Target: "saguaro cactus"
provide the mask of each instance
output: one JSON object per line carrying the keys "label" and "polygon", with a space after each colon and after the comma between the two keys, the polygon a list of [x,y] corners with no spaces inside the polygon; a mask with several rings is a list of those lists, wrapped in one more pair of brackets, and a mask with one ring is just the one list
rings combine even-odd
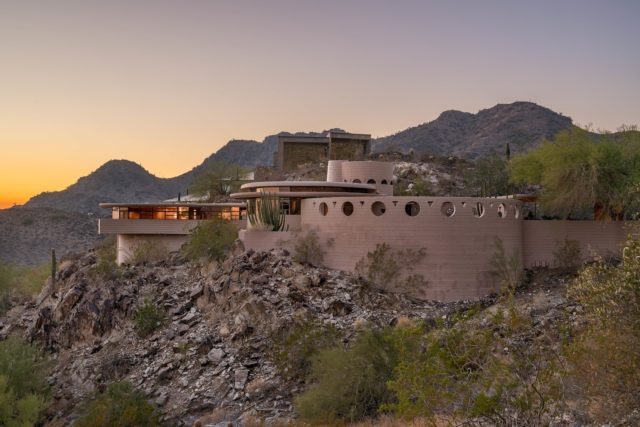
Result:
{"label": "saguaro cactus", "polygon": [[250,223],[257,228],[269,231],[283,231],[285,227],[285,212],[281,209],[279,197],[269,193],[265,193],[260,198],[256,199],[250,200],[247,207],[247,216]]}

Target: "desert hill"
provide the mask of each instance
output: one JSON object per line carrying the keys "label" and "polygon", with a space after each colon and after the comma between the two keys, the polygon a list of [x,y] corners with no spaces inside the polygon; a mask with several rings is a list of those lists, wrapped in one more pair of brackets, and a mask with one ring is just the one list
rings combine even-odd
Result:
{"label": "desert hill", "polygon": [[387,137],[377,139],[373,143],[373,150],[377,152],[394,151],[424,153],[439,155],[451,155],[467,159],[473,159],[491,154],[492,152],[503,153],[508,142],[513,153],[524,152],[537,146],[542,140],[551,138],[560,131],[572,127],[572,119],[531,102],[515,102],[510,104],[499,104],[491,108],[482,110],[475,114],[453,110],[445,111],[435,120],[410,128]]}

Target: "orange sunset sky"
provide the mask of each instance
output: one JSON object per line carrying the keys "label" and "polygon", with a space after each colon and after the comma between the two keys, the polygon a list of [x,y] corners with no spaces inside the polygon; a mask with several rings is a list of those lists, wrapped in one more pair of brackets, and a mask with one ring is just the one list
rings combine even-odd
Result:
{"label": "orange sunset sky", "polygon": [[640,28],[637,24],[640,1],[541,1],[531,2],[493,1],[299,1],[110,1],[0,2],[0,208],[23,203],[38,192],[62,190],[110,159],[128,159],[139,163],[156,176],[171,177],[189,170],[232,138],[260,140],[279,131],[318,131],[334,127],[382,136],[434,119],[447,108],[473,112],[501,103],[530,100],[572,117],[576,123],[612,130],[623,124],[640,124]]}

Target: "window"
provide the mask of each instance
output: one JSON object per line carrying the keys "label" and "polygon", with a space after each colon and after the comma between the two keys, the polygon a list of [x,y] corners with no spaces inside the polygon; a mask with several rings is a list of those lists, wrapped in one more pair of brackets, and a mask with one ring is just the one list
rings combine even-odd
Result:
{"label": "window", "polygon": [[420,206],[417,202],[413,201],[409,202],[405,205],[405,213],[409,216],[416,216],[419,214],[420,210]]}
{"label": "window", "polygon": [[453,203],[451,202],[443,202],[441,206],[441,212],[444,216],[451,217],[455,214],[455,207]]}
{"label": "window", "polygon": [[342,206],[342,213],[343,211],[344,215],[349,216],[353,214],[354,208],[353,204],[350,202],[344,202]]}
{"label": "window", "polygon": [[322,216],[326,216],[328,212],[328,205],[324,202],[322,202],[319,207],[319,210]]}
{"label": "window", "polygon": [[372,204],[371,209],[372,213],[377,216],[380,216],[384,214],[386,210],[386,206],[382,202],[378,201]]}
{"label": "window", "polygon": [[373,179],[369,179],[367,182],[367,184],[376,184],[376,181]]}

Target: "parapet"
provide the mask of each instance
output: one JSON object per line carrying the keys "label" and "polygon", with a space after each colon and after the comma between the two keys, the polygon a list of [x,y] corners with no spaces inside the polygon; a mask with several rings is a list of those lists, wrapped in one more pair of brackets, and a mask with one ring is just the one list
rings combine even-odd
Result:
{"label": "parapet", "polygon": [[394,175],[393,177],[394,164],[391,162],[369,161],[354,161],[332,160],[328,162],[327,175],[327,181],[332,182],[361,183],[375,185],[378,193],[385,195],[393,195]]}

